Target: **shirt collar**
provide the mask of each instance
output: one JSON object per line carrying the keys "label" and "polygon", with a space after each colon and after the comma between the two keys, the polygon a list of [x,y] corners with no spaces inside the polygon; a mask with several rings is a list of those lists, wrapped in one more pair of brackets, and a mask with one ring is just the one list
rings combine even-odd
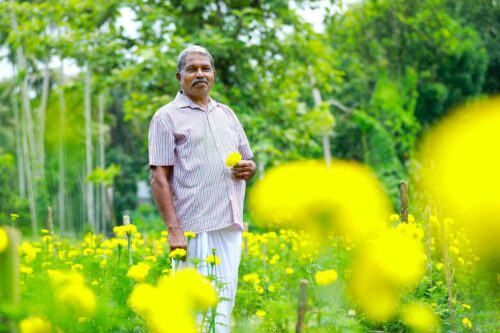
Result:
{"label": "shirt collar", "polygon": [[186,95],[181,91],[179,91],[176,96],[175,101],[176,105],[180,108],[190,107],[190,108],[194,109],[198,109],[202,111],[209,111],[215,107],[217,106],[217,104],[214,100],[209,97],[209,102],[206,110],[203,108],[198,104],[192,100]]}

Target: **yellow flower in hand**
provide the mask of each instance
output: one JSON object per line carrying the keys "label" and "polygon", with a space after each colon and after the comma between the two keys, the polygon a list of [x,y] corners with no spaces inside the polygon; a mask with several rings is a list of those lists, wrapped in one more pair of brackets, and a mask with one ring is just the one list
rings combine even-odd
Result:
{"label": "yellow flower in hand", "polygon": [[232,167],[242,160],[242,155],[238,152],[234,152],[230,153],[225,162],[228,167]]}

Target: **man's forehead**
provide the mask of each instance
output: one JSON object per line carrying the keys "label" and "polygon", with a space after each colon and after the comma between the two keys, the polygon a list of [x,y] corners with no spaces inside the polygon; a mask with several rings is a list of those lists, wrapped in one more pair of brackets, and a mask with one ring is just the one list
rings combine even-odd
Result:
{"label": "man's forehead", "polygon": [[198,64],[202,65],[207,64],[211,66],[211,62],[209,57],[203,54],[199,53],[193,53],[195,52],[188,54],[186,57],[186,66],[189,65],[198,65]]}

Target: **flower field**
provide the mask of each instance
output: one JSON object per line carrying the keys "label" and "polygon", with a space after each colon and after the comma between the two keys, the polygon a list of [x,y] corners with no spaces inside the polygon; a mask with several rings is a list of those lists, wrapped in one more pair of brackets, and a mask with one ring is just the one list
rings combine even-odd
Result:
{"label": "flower field", "polygon": [[[316,161],[300,161],[282,165],[271,170],[250,190],[249,205],[252,216],[251,232],[244,232],[236,307],[233,312],[232,332],[499,332],[498,252],[499,178],[494,172],[500,165],[497,155],[488,153],[494,143],[492,129],[499,129],[498,100],[472,105],[484,116],[471,119],[463,111],[437,129],[421,149],[423,156],[436,161],[435,167],[418,172],[424,179],[414,178],[421,194],[412,196],[421,207],[409,214],[405,186],[401,192],[401,214],[394,213],[376,179],[367,168],[353,162],[335,161],[329,166]],[[122,226],[115,227],[111,238],[86,232],[80,240],[58,236],[53,230],[44,229],[33,239],[23,239],[13,227],[0,227],[0,307],[1,331],[26,333],[75,332],[214,332],[218,297],[224,285],[218,280],[217,269],[220,259],[215,252],[204,259],[208,268],[203,277],[194,270],[177,270],[178,264],[186,254],[184,250],[168,251],[168,233],[147,229],[140,231],[127,215]],[[186,231],[186,239],[191,240],[197,235]],[[11,214],[13,225],[19,216]]]}

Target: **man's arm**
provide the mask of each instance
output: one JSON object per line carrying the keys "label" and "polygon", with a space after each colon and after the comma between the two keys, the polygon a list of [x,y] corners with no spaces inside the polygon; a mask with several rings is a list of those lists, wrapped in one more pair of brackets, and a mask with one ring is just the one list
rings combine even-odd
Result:
{"label": "man's arm", "polygon": [[233,167],[232,167],[231,171],[233,175],[236,179],[248,180],[249,179],[255,174],[256,170],[256,165],[254,161],[252,160],[241,160],[240,162]]}
{"label": "man's arm", "polygon": [[178,248],[187,249],[187,242],[179,222],[175,213],[173,202],[173,198],[169,182],[170,177],[173,167],[171,166],[151,166],[151,188],[154,199],[167,228],[169,245],[171,251]]}

